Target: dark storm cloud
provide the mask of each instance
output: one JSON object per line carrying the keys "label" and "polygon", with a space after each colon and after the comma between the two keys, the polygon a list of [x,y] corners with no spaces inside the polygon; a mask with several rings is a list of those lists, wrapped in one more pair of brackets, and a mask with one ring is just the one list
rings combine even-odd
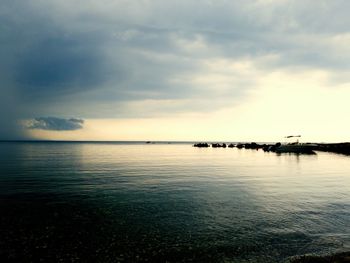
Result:
{"label": "dark storm cloud", "polygon": [[96,38],[100,37],[98,33],[93,34],[85,33],[71,33],[64,31],[57,25],[49,21],[42,25],[33,22],[28,25],[15,25],[14,29],[20,33],[13,41],[15,43],[10,43],[2,47],[6,52],[5,57],[12,61],[12,71],[13,83],[22,99],[27,100],[35,101],[35,103],[58,98],[67,94],[73,94],[77,92],[84,92],[102,85],[108,79],[108,74],[113,74],[115,80],[121,79],[119,69],[110,64],[107,58],[105,58],[103,50]]}
{"label": "dark storm cloud", "polygon": [[12,92],[2,87],[0,97],[0,140],[7,140],[26,139],[25,133],[24,133],[20,123],[19,122],[22,116],[21,113],[21,105],[17,105],[17,102],[12,93]]}
{"label": "dark storm cloud", "polygon": [[67,89],[74,88],[73,85],[79,89],[87,89],[94,85],[103,84],[103,66],[101,60],[101,55],[97,54],[96,50],[83,46],[74,39],[70,41],[60,38],[52,38],[44,40],[36,46],[24,51],[17,59],[17,65],[15,75],[17,84],[30,99],[35,99],[35,96],[46,95],[53,96]]}
{"label": "dark storm cloud", "polygon": [[82,129],[83,128],[84,120],[75,118],[65,119],[54,117],[39,117],[30,121],[28,128],[31,129],[54,130],[52,131],[65,131]]}
{"label": "dark storm cloud", "polygon": [[[189,102],[156,110],[163,113],[212,111],[237,104],[246,99],[248,92],[256,86],[254,74],[242,74],[238,71],[227,72],[223,69],[207,68],[206,61],[224,60],[234,62],[250,59],[261,72],[284,69],[291,70],[300,68],[321,69],[336,74],[341,74],[342,78],[333,78],[334,82],[346,82],[350,56],[348,51],[350,21],[347,11],[350,7],[350,2],[345,0],[325,1],[275,1],[271,0],[201,1],[111,1],[68,1],[64,0],[40,1],[3,0],[0,4],[0,69],[2,73],[0,87],[2,98],[12,97],[12,104],[2,103],[1,112],[8,112],[7,118],[1,116],[1,126],[10,127],[9,120],[42,116],[126,117],[151,116],[158,113],[151,110],[132,110],[124,106],[131,102],[146,100],[160,101],[164,100]],[[223,89],[214,83],[206,85],[194,81],[198,75],[205,76],[212,74],[226,77],[235,76]],[[274,60],[264,60],[271,55]]]}

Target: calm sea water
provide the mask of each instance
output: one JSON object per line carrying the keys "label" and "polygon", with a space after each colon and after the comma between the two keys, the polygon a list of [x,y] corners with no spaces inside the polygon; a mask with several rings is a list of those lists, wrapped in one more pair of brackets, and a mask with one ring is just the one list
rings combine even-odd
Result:
{"label": "calm sea water", "polygon": [[0,261],[21,262],[57,261],[70,262],[136,262],[140,261],[159,262],[283,262],[293,256],[310,253],[325,254],[350,250],[350,156],[319,152],[315,155],[298,155],[269,153],[253,150],[223,149],[197,149],[188,144],[98,143],[0,143]]}

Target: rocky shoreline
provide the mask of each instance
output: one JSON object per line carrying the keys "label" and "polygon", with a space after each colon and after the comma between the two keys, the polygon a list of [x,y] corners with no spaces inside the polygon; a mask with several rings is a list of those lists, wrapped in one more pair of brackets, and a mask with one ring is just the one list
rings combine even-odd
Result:
{"label": "rocky shoreline", "polygon": [[[200,143],[196,143],[193,145],[194,147],[205,148],[211,147],[214,148],[227,148],[250,149],[257,150],[261,149],[268,152],[270,151],[274,152],[282,143],[266,144],[259,144],[254,142],[248,143],[239,143],[235,144],[231,143],[210,143],[202,142]],[[345,142],[343,143],[306,143],[302,144],[309,147],[308,148],[314,151],[320,151],[336,153],[350,155],[350,142]]]}

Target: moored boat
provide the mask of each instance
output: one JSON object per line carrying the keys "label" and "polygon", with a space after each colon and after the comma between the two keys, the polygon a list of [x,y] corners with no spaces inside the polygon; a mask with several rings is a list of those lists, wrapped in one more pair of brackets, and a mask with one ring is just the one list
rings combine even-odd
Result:
{"label": "moored boat", "polygon": [[[314,146],[311,144],[299,143],[299,140],[297,139],[297,141],[292,143],[283,144],[278,147],[276,147],[275,152],[278,153],[291,153],[310,154],[315,154],[314,150],[313,152]],[[287,136],[284,138],[300,138],[302,136],[298,135],[296,136],[290,135],[292,136]]]}
{"label": "moored boat", "polygon": [[313,151],[313,147],[311,146],[313,145],[297,143],[299,144],[288,144],[282,145],[278,147],[275,149],[276,153],[302,153],[311,154],[315,154],[315,152]]}

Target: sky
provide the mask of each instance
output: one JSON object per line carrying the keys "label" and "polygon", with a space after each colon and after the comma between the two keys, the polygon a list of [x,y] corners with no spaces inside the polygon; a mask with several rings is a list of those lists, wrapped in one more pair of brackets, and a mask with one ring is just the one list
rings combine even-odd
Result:
{"label": "sky", "polygon": [[282,0],[179,0],[175,1],[157,0],[75,0],[27,0],[1,0],[0,8],[0,139],[105,140],[254,141],[280,141],[285,135],[300,134],[305,141],[324,142],[350,141],[350,124],[348,120],[350,92],[350,2],[345,0],[306,0],[302,1]]}

